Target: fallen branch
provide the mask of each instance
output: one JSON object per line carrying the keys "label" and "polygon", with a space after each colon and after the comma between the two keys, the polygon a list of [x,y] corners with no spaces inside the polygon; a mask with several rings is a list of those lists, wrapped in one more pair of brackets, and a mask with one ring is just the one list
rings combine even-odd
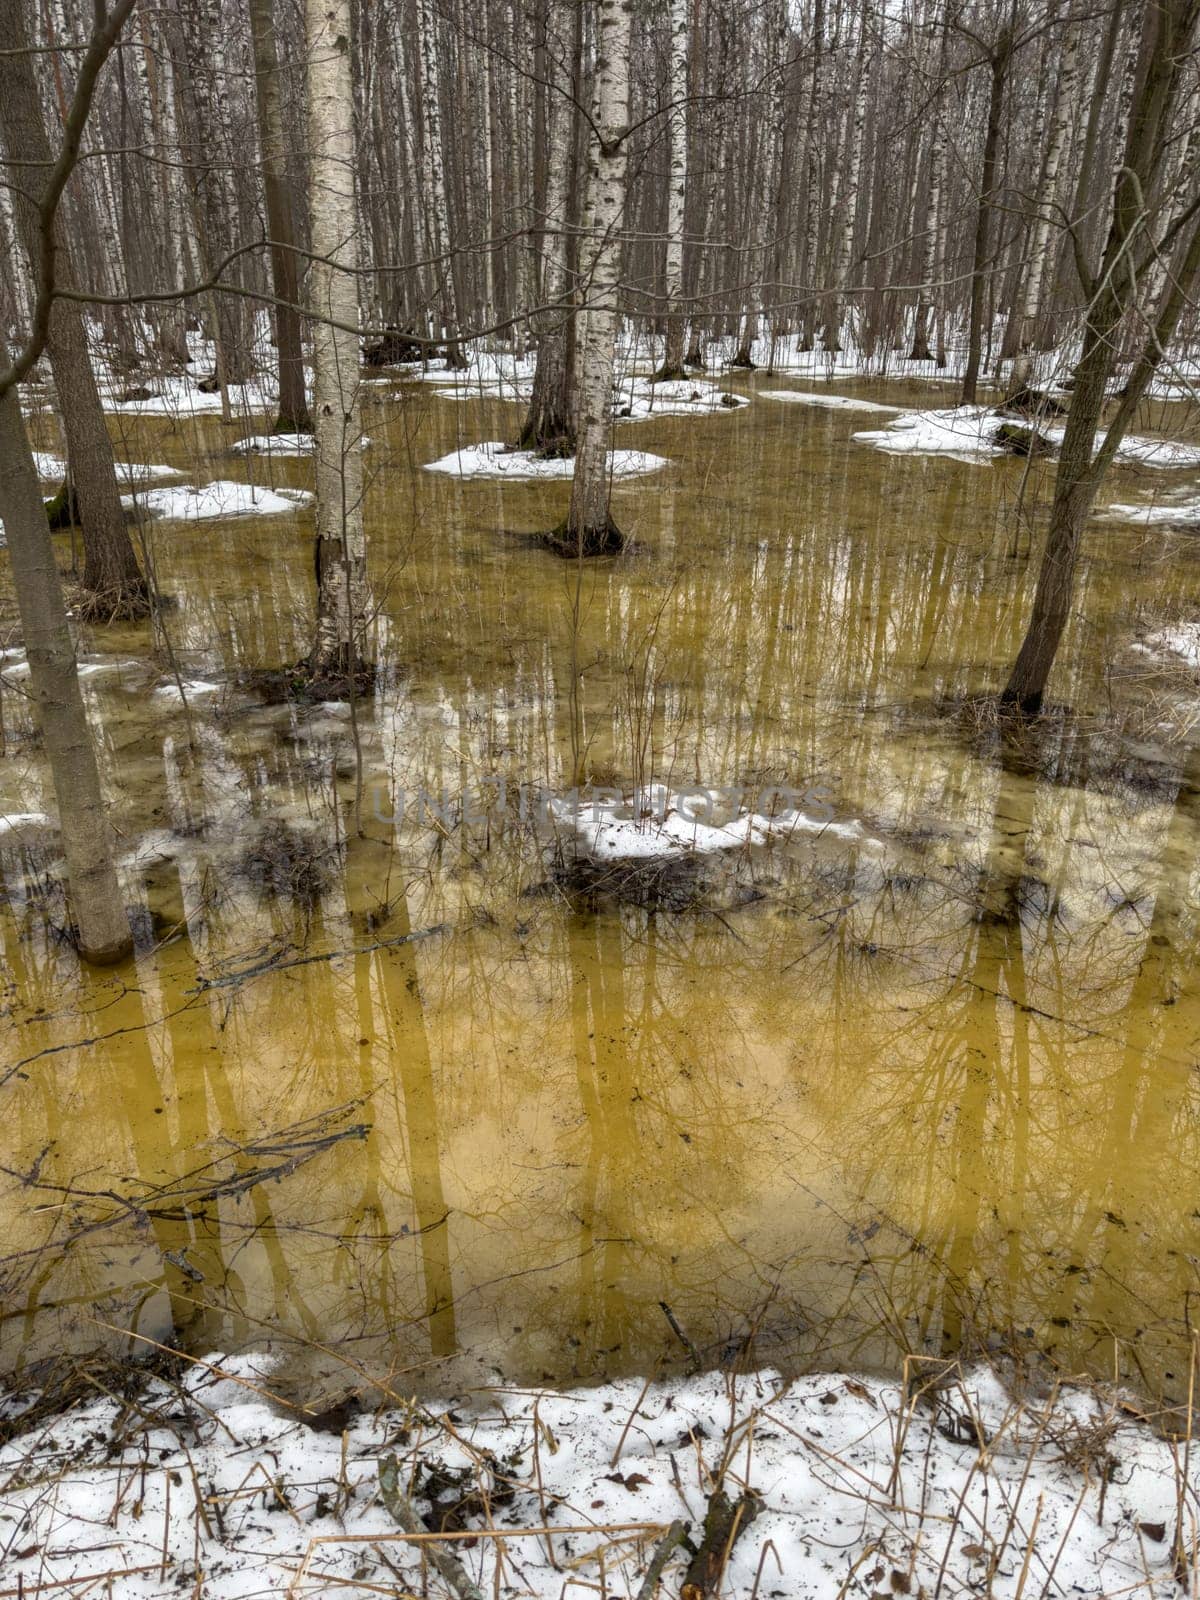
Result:
{"label": "fallen branch", "polygon": [[[425,1534],[429,1531],[412,1502],[400,1487],[398,1462],[394,1454],[388,1454],[380,1463],[378,1480],[380,1495],[386,1508],[403,1530],[409,1534]],[[428,1546],[429,1559],[445,1581],[461,1600],[483,1600],[483,1594],[451,1551],[431,1542]]]}
{"label": "fallen branch", "polygon": [[671,1525],[657,1547],[637,1596],[637,1600],[653,1600],[665,1566],[678,1545],[682,1543],[686,1535],[685,1527],[682,1521],[676,1520]]}
{"label": "fallen branch", "polygon": [[718,1487],[711,1495],[705,1517],[702,1540],[691,1561],[681,1589],[681,1600],[708,1600],[718,1592],[722,1576],[736,1541],[758,1514],[762,1504],[760,1497],[749,1489],[734,1503],[722,1487]]}

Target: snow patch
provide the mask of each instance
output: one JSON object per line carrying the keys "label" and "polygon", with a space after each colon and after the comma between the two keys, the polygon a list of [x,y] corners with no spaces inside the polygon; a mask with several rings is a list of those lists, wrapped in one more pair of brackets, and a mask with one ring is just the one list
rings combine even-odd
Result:
{"label": "snow patch", "polygon": [[734,394],[708,382],[696,380],[674,380],[654,382],[649,377],[633,377],[619,384],[614,391],[613,420],[644,420],[649,418],[675,415],[706,416],[740,409],[751,403],[746,396]]}
{"label": "snow patch", "polygon": [[15,813],[0,813],[0,842],[15,838],[19,839],[33,833],[37,833],[55,827],[54,821],[48,814],[40,812],[17,812]]}
{"label": "snow patch", "polygon": [[1105,519],[1145,525],[1187,525],[1200,523],[1200,498],[1172,503],[1165,501],[1140,504],[1110,504],[1098,514]]}
{"label": "snow patch", "polygon": [[1000,456],[1006,452],[994,442],[993,435],[1002,418],[988,407],[963,407],[902,413],[882,429],[855,432],[854,441],[871,445],[885,452],[899,454],[937,454],[968,462]]}
{"label": "snow patch", "polygon": [[807,834],[858,841],[865,835],[861,822],[842,822],[810,816],[801,809],[789,807],[772,816],[743,810],[725,821],[719,821],[725,801],[718,791],[695,789],[672,791],[659,782],[638,788],[629,798],[552,800],[548,809],[553,819],[574,835],[577,848],[584,856],[603,862],[667,859],[687,854],[710,854]]}
{"label": "snow patch", "polygon": [[[255,454],[288,457],[311,456],[315,446],[314,436],[310,434],[292,433],[251,435],[238,440],[231,447],[232,452],[245,455]],[[370,437],[361,437],[360,444],[363,449],[371,445]]]}
{"label": "snow patch", "polygon": [[[1057,1386],[1053,1400],[1017,1403],[993,1374],[981,1369],[911,1400],[896,1383],[848,1375],[711,1374],[645,1385],[636,1376],[574,1391],[498,1387],[444,1403],[381,1411],[370,1403],[342,1427],[313,1428],[304,1409],[276,1394],[271,1360],[201,1362],[183,1383],[148,1378],[137,1408],[102,1397],[25,1428],[0,1449],[0,1519],[20,1536],[7,1538],[4,1578],[14,1592],[97,1590],[116,1574],[121,1600],[149,1600],[200,1592],[209,1600],[383,1592],[450,1594],[421,1545],[404,1538],[380,1491],[381,1468],[393,1456],[396,1480],[435,1527],[438,1511],[423,1494],[432,1473],[457,1484],[474,1538],[451,1546],[478,1592],[561,1600],[565,1586],[634,1596],[668,1526],[681,1518],[697,1542],[721,1468],[731,1500],[748,1481],[762,1505],[729,1550],[720,1593],[728,1600],[766,1593],[811,1600],[852,1592],[1020,1595],[1030,1569],[1064,1595],[1178,1594],[1173,1534],[1178,1506],[1192,1503],[1200,1485],[1200,1463],[1123,1409],[1120,1395]],[[1119,1463],[1099,1501],[1092,1437]],[[676,1548],[666,1565],[662,1593],[677,1594],[689,1556]]]}
{"label": "snow patch", "polygon": [[[993,438],[998,427],[1015,419],[994,407],[964,406],[955,408],[901,413],[882,429],[856,432],[853,439],[890,453],[938,454],[965,461],[993,458],[1007,453]],[[1114,456],[1117,464],[1136,464],[1165,469],[1176,469],[1200,465],[1200,446],[1152,436],[1132,435],[1125,437]],[[1066,427],[1038,421],[1034,426],[1053,445],[1061,444]],[[1104,434],[1096,433],[1097,449]]]}
{"label": "snow patch", "polygon": [[123,497],[123,503],[162,520],[204,520],[292,513],[312,500],[312,493],[305,490],[281,488],[273,490],[231,480],[217,480],[201,486],[185,486],[154,489],[135,497]]}
{"label": "snow patch", "polygon": [[[131,487],[160,482],[185,476],[181,470],[167,464],[115,461],[115,469],[118,480]],[[53,454],[33,451],[35,466],[39,479],[49,482],[59,482],[65,477],[66,463],[64,459]]]}
{"label": "snow patch", "polygon": [[1132,647],[1139,654],[1171,658],[1175,661],[1183,663],[1194,670],[1200,671],[1200,620],[1192,621],[1185,620],[1167,626],[1148,635]]}
{"label": "snow patch", "polygon": [[841,409],[860,412],[898,414],[902,412],[902,407],[866,400],[859,397],[797,390],[772,390],[757,391],[761,398],[782,402],[788,402],[830,410]]}
{"label": "snow patch", "polygon": [[195,698],[220,693],[222,685],[198,679],[191,680],[183,679],[180,684],[172,682],[158,686],[153,691],[156,698],[182,705],[185,696],[188,702]]}
{"label": "snow patch", "polygon": [[[503,441],[489,441],[454,452],[425,465],[424,470],[462,478],[529,480],[560,480],[573,478],[574,458],[539,459],[533,452],[510,450]],[[630,450],[613,450],[608,453],[609,472],[615,478],[639,476],[655,472],[668,465],[667,458],[645,452]]]}

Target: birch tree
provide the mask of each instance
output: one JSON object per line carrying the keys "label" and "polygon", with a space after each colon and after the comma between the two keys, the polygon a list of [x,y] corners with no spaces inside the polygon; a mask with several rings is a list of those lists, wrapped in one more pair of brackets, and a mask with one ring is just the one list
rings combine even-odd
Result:
{"label": "birch tree", "polygon": [[313,324],[317,614],[314,644],[307,663],[312,678],[323,681],[356,680],[370,670],[366,641],[368,601],[362,498],[363,492],[359,349],[358,228],[355,194],[355,152],[350,0],[306,0],[307,86],[312,254],[309,282]]}
{"label": "birch tree", "polygon": [[588,220],[590,235],[583,289],[587,302],[586,313],[580,320],[576,360],[578,443],[568,517],[555,538],[566,553],[589,555],[615,552],[624,541],[610,514],[610,487],[607,456],[611,426],[621,259],[620,230],[625,202],[629,113],[632,0],[597,0],[594,108],[588,148]]}
{"label": "birch tree", "polygon": [[[40,726],[58,807],[61,845],[67,869],[67,894],[79,952],[90,963],[106,966],[127,958],[133,948],[130,927],[121,896],[109,823],[79,683],[75,651],[68,625],[52,541],[15,389],[0,395],[0,506],[29,668],[34,711]],[[7,352],[0,340],[0,362],[7,362]]]}
{"label": "birch tree", "polygon": [[684,364],[686,321],[682,304],[684,277],[684,236],[687,190],[688,142],[688,0],[670,0],[669,110],[668,119],[670,154],[666,232],[665,292],[667,305],[666,343],[663,365],[655,376],[662,381],[685,378]]}
{"label": "birch tree", "polygon": [[1054,114],[1051,118],[1036,213],[1030,243],[1024,290],[1020,307],[1019,353],[1014,361],[1009,388],[1009,399],[1019,396],[1028,389],[1032,363],[1030,353],[1037,339],[1037,327],[1050,258],[1051,231],[1057,219],[1058,195],[1060,172],[1076,107],[1075,93],[1077,77],[1079,37],[1077,28],[1068,25],[1060,59]]}

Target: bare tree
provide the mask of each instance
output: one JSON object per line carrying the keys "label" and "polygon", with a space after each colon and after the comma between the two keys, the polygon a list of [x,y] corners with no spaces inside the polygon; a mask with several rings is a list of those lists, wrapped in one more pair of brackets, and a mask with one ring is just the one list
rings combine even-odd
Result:
{"label": "bare tree", "polygon": [[312,261],[309,278],[313,322],[317,612],[315,638],[307,669],[320,680],[357,679],[369,666],[366,638],[368,605],[363,505],[362,443],[359,364],[358,229],[355,193],[355,152],[350,0],[306,0]]}
{"label": "bare tree", "polygon": [[299,276],[293,201],[289,192],[274,0],[249,0],[249,15],[254,51],[256,102],[260,135],[264,198],[271,243],[272,280],[275,298],[274,315],[279,371],[279,394],[276,428],[279,432],[310,432],[312,427],[305,387],[299,308]]}
{"label": "bare tree", "polygon": [[69,512],[74,508],[83,533],[85,606],[96,620],[143,616],[149,608],[148,593],[128,531],[116,477],[114,457],[88,348],[87,332],[78,307],[51,297],[51,289],[68,285],[70,252],[55,195],[47,197],[55,165],[42,113],[22,0],[0,0],[0,25],[8,45],[0,55],[0,119],[14,188],[16,217],[35,280],[46,297],[47,326],[45,339],[66,437],[68,462],[63,501]]}
{"label": "bare tree", "polygon": [[588,158],[588,236],[582,282],[587,304],[579,323],[576,362],[578,441],[570,505],[566,522],[557,536],[563,549],[586,556],[616,551],[624,543],[610,512],[610,490],[607,455],[611,428],[613,385],[617,334],[621,252],[620,228],[624,209],[629,122],[630,54],[632,0],[598,0],[594,111]]}
{"label": "bare tree", "polygon": [[[1157,230],[1162,219],[1150,201],[1163,168],[1180,81],[1200,16],[1200,0],[1143,0],[1135,99],[1129,117],[1124,153],[1115,180],[1107,245],[1099,264],[1091,264],[1076,236],[1076,263],[1088,300],[1082,349],[1056,475],[1050,522],[1028,629],[1001,699],[1026,714],[1040,711],[1049,676],[1069,617],[1080,539],[1097,493],[1137,407],[1176,330],[1180,316],[1200,279],[1200,198],[1194,197],[1186,210]],[[1171,237],[1186,239],[1186,247],[1124,391],[1124,397],[1097,450],[1096,433],[1117,355],[1117,332],[1124,316],[1137,305],[1138,287]]]}

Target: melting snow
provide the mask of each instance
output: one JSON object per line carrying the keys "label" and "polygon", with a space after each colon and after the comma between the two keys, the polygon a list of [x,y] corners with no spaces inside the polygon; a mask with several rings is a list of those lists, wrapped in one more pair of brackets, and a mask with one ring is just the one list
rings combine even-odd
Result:
{"label": "melting snow", "polygon": [[[484,1497],[487,1517],[467,1512],[472,1537],[450,1545],[476,1592],[558,1600],[574,1585],[611,1594],[638,1594],[655,1547],[678,1518],[698,1543],[710,1495],[723,1467],[731,1499],[748,1483],[762,1499],[758,1513],[730,1549],[720,1591],[727,1600],[762,1594],[819,1600],[841,1593],[990,1594],[1008,1600],[1027,1592],[1176,1596],[1174,1525],[1200,1489],[1200,1465],[1100,1391],[1066,1388],[1020,1406],[986,1368],[911,1399],[897,1383],[842,1375],[712,1374],[644,1386],[638,1377],[567,1392],[496,1387],[440,1404],[365,1412],[332,1429],[311,1426],[304,1411],[273,1393],[269,1356],[196,1365],[178,1385],[150,1377],[135,1405],[102,1397],[24,1429],[0,1449],[0,1518],[7,1527],[4,1578],[14,1593],[97,1591],[117,1579],[121,1600],[204,1593],[208,1600],[240,1600],[271,1593],[307,1600],[334,1593],[452,1593],[418,1544],[403,1536],[380,1493],[380,1467],[394,1454],[397,1481],[435,1526],[438,1511],[422,1493],[433,1471]],[[678,1593],[688,1556],[677,1548],[666,1565],[662,1593]],[[24,1405],[14,1396],[0,1411],[15,1421]]]}
{"label": "melting snow", "polygon": [[[230,447],[233,452],[241,454],[262,454],[280,456],[306,456],[312,453],[315,443],[313,435],[298,433],[281,433],[251,435],[238,440]],[[360,443],[363,448],[369,447],[371,443],[370,437],[362,437]]]}
{"label": "melting snow", "polygon": [[[128,485],[135,487],[149,483],[160,482],[185,475],[180,469],[164,464],[116,461],[115,466],[118,479]],[[66,464],[63,458],[48,453],[33,451],[35,467],[39,478],[45,481],[61,481],[65,474]]]}
{"label": "melting snow", "polygon": [[1098,514],[1107,519],[1147,525],[1163,524],[1167,525],[1200,523],[1200,499],[1172,503],[1165,501],[1142,504],[1110,504]]}
{"label": "melting snow", "polygon": [[[570,479],[574,472],[574,458],[539,459],[532,452],[509,450],[503,441],[489,441],[454,452],[425,465],[425,470],[463,478],[514,479]],[[613,477],[631,477],[652,473],[668,465],[666,458],[649,453],[631,450],[612,450],[608,454],[609,470]]]}
{"label": "melting snow", "polygon": [[32,832],[38,832],[55,826],[53,819],[47,814],[40,812],[22,812],[20,813],[0,813],[0,840],[13,835],[20,837]]}
{"label": "melting snow", "polygon": [[706,381],[689,379],[654,382],[649,377],[635,377],[618,384],[614,392],[614,420],[642,420],[658,416],[689,415],[710,415],[740,409],[750,403],[747,397],[732,393]]}
{"label": "melting snow", "polygon": [[313,499],[310,491],[281,488],[273,490],[230,480],[217,480],[199,487],[187,486],[152,489],[141,495],[124,498],[125,505],[136,506],[150,516],[167,520],[201,520],[294,513]]}
{"label": "melting snow", "polygon": [[553,819],[573,833],[581,852],[599,861],[640,860],[677,857],[689,853],[713,853],[800,835],[815,835],[858,841],[865,835],[861,822],[815,818],[794,807],[770,816],[746,811],[723,823],[716,822],[724,800],[718,791],[694,790],[672,791],[657,783],[641,787],[628,799],[577,798],[553,800],[548,808]]}
{"label": "melting snow", "polygon": [[1148,635],[1132,647],[1140,654],[1167,656],[1183,662],[1194,670],[1200,670],[1200,621],[1180,621]]}
{"label": "melting snow", "polygon": [[[882,429],[856,432],[853,439],[891,453],[940,454],[964,461],[992,458],[1007,453],[993,440],[996,428],[1006,422],[1021,421],[993,408],[964,406],[950,409],[909,412],[899,415]],[[1200,465],[1200,446],[1151,436],[1131,435],[1123,440],[1114,457],[1119,464],[1138,464],[1162,468],[1178,468]],[[1060,444],[1066,430],[1062,425],[1037,422],[1037,429],[1053,444]],[[1103,435],[1097,434],[1097,447]]]}
{"label": "melting snow", "polygon": [[897,414],[902,412],[902,407],[866,400],[859,397],[797,390],[772,390],[757,390],[761,398],[782,402],[788,402],[826,409],[841,409],[862,412]]}

